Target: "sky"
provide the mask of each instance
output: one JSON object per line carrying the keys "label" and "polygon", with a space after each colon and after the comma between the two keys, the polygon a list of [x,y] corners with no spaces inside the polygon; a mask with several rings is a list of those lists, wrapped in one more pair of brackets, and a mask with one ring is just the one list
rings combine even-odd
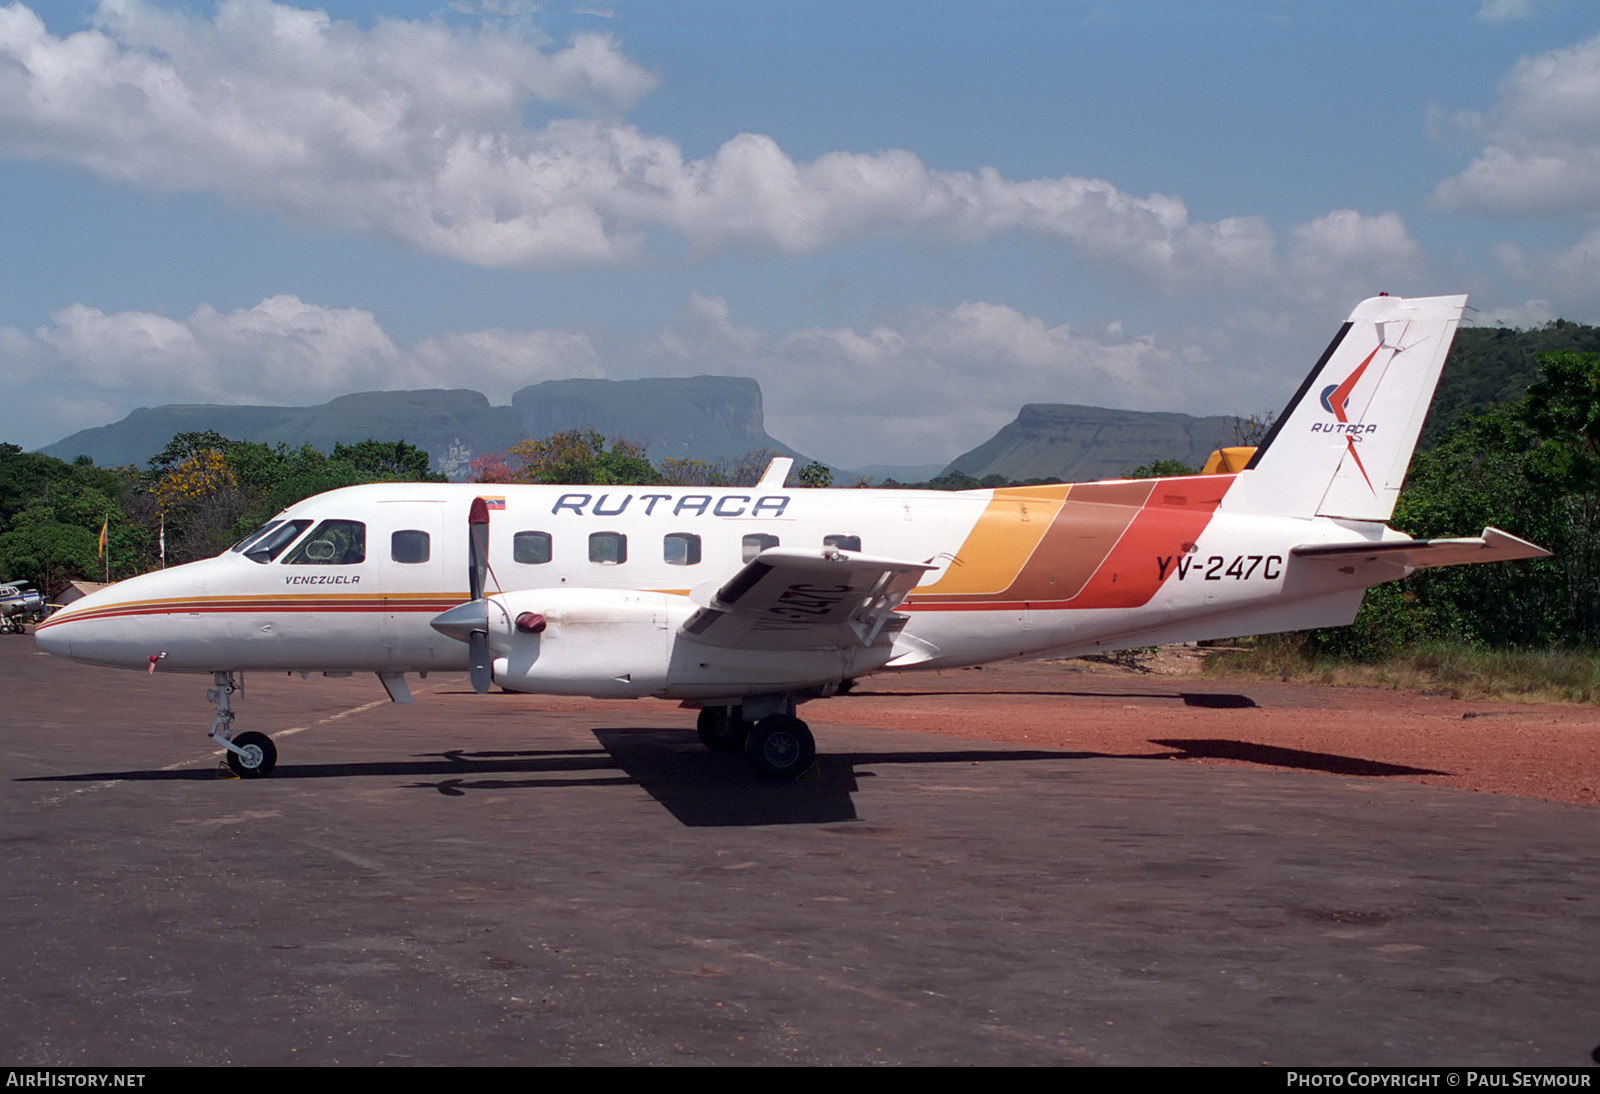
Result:
{"label": "sky", "polygon": [[261,0],[35,0],[0,7],[0,375],[8,414],[0,438],[32,448],[165,402],[312,405],[354,390],[471,387],[504,404],[517,388],[552,378],[727,374],[759,379],[772,435],[834,466],[943,463],[988,438],[1030,401],[1228,415],[1281,408],[1351,307],[1366,295],[1470,293],[1475,325],[1600,322],[1600,7],[1589,0],[1143,0],[808,0],[597,0],[593,4],[339,0],[317,9]]}

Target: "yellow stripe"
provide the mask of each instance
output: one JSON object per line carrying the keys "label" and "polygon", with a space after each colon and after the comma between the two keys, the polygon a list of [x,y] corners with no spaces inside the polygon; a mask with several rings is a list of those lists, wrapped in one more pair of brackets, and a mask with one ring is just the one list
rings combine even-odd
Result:
{"label": "yellow stripe", "polygon": [[993,594],[1009,588],[1038,546],[1064,504],[1070,485],[1043,486],[997,489],[956,556],[935,584],[916,590],[915,596]]}

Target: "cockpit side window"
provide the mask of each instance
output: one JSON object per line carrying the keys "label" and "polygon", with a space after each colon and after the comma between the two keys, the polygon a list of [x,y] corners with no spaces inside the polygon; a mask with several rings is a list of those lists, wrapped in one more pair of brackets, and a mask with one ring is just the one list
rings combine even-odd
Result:
{"label": "cockpit side window", "polygon": [[365,526],[363,522],[347,520],[325,520],[285,558],[284,563],[294,565],[354,565],[365,561]]}
{"label": "cockpit side window", "polygon": [[253,537],[253,541],[247,541],[247,546],[243,552],[245,557],[259,564],[265,564],[272,561],[312,523],[308,518],[286,522],[266,530],[266,534]]}

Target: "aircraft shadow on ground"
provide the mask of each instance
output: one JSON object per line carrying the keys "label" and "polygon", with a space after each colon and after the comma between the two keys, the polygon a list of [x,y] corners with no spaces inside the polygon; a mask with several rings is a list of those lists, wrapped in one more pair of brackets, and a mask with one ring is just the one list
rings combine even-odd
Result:
{"label": "aircraft shadow on ground", "polygon": [[1259,705],[1247,695],[1232,693],[1154,692],[1146,691],[1080,690],[1058,689],[1024,690],[1007,688],[988,690],[953,690],[947,691],[913,690],[888,692],[852,690],[849,694],[849,699],[901,699],[911,697],[1009,695],[1077,698],[1180,700],[1187,706],[1216,709],[1234,709],[1255,708]]}
{"label": "aircraft shadow on ground", "polygon": [[[1121,754],[1085,751],[969,748],[905,751],[825,751],[814,770],[793,783],[767,781],[753,774],[741,753],[708,752],[693,734],[680,729],[613,727],[593,730],[600,747],[590,749],[454,750],[389,761],[279,765],[272,779],[399,778],[403,789],[431,790],[447,797],[465,797],[481,791],[638,786],[687,827],[830,823],[858,819],[853,797],[869,768],[890,765],[980,764],[1101,759],[1225,759],[1267,766],[1363,777],[1443,775],[1447,772],[1234,740],[1212,739],[1159,739],[1150,743],[1171,751]],[[217,767],[199,765],[177,770],[137,770],[25,777],[18,782],[191,782],[217,779]]]}
{"label": "aircraft shadow on ground", "polygon": [[1177,750],[1174,759],[1225,759],[1276,767],[1315,771],[1348,776],[1377,777],[1435,775],[1447,775],[1452,773],[1437,770],[1387,763],[1368,759],[1288,748],[1245,741],[1222,739],[1152,739],[1150,743]]}
{"label": "aircraft shadow on ground", "polygon": [[[638,785],[687,827],[830,823],[859,819],[851,796],[859,789],[858,776],[872,777],[859,769],[867,766],[1056,761],[1115,757],[1098,753],[1015,749],[963,749],[896,752],[824,752],[816,767],[794,783],[774,782],[755,776],[742,754],[706,751],[692,732],[679,729],[617,727],[594,729],[600,748],[537,750],[451,750],[390,761],[278,765],[271,780],[362,778],[401,778],[403,789],[428,789],[448,797],[466,797],[478,792]],[[18,782],[190,782],[215,780],[219,773],[216,765],[201,764],[177,770],[134,770],[26,777]]]}

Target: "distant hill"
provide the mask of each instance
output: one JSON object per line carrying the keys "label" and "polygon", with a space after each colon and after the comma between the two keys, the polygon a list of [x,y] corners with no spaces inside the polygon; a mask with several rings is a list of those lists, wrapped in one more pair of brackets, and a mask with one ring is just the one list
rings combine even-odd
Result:
{"label": "distant hill", "polygon": [[204,405],[175,405],[137,409],[120,421],[102,427],[80,431],[40,451],[67,461],[85,453],[101,466],[142,464],[161,451],[177,432],[213,430],[233,439],[297,447],[306,443],[327,452],[337,443],[351,444],[366,439],[405,440],[428,452],[436,468],[443,470],[453,459],[463,464],[476,451],[502,449],[522,439],[521,424],[511,407],[492,407],[485,396],[472,390],[441,390],[365,392],[347,395],[317,406],[299,407]]}
{"label": "distant hill", "polygon": [[530,386],[515,393],[511,406],[492,406],[482,393],[461,389],[354,393],[311,407],[176,405],[138,409],[114,424],[78,432],[40,450],[66,461],[85,453],[101,466],[145,463],[180,432],[214,430],[233,439],[331,450],[335,443],[353,444],[365,439],[405,440],[428,452],[436,469],[454,478],[464,477],[469,459],[480,453],[503,451],[522,440],[587,427],[646,446],[653,460],[671,456],[734,461],[751,450],[765,448],[791,456],[799,453],[765,433],[761,392],[757,382],[747,378],[703,376],[622,381],[558,380]]}
{"label": "distant hill", "polygon": [[1496,402],[1517,402],[1538,376],[1538,354],[1570,350],[1600,354],[1600,328],[1557,319],[1540,327],[1526,330],[1500,327],[1479,328],[1464,327],[1459,330],[1443,368],[1440,383],[1421,434],[1421,446],[1430,447],[1443,431],[1463,414],[1480,412]]}
{"label": "distant hill", "polygon": [[1200,418],[1178,413],[1144,412],[1064,404],[1025,404],[1016,420],[1001,429],[993,438],[954,460],[944,473],[958,472],[980,479],[993,473],[1012,480],[1044,478],[1060,481],[1084,481],[1119,477],[1138,466],[1159,459],[1174,459],[1197,469],[1217,447],[1236,444],[1235,419],[1229,415]]}

